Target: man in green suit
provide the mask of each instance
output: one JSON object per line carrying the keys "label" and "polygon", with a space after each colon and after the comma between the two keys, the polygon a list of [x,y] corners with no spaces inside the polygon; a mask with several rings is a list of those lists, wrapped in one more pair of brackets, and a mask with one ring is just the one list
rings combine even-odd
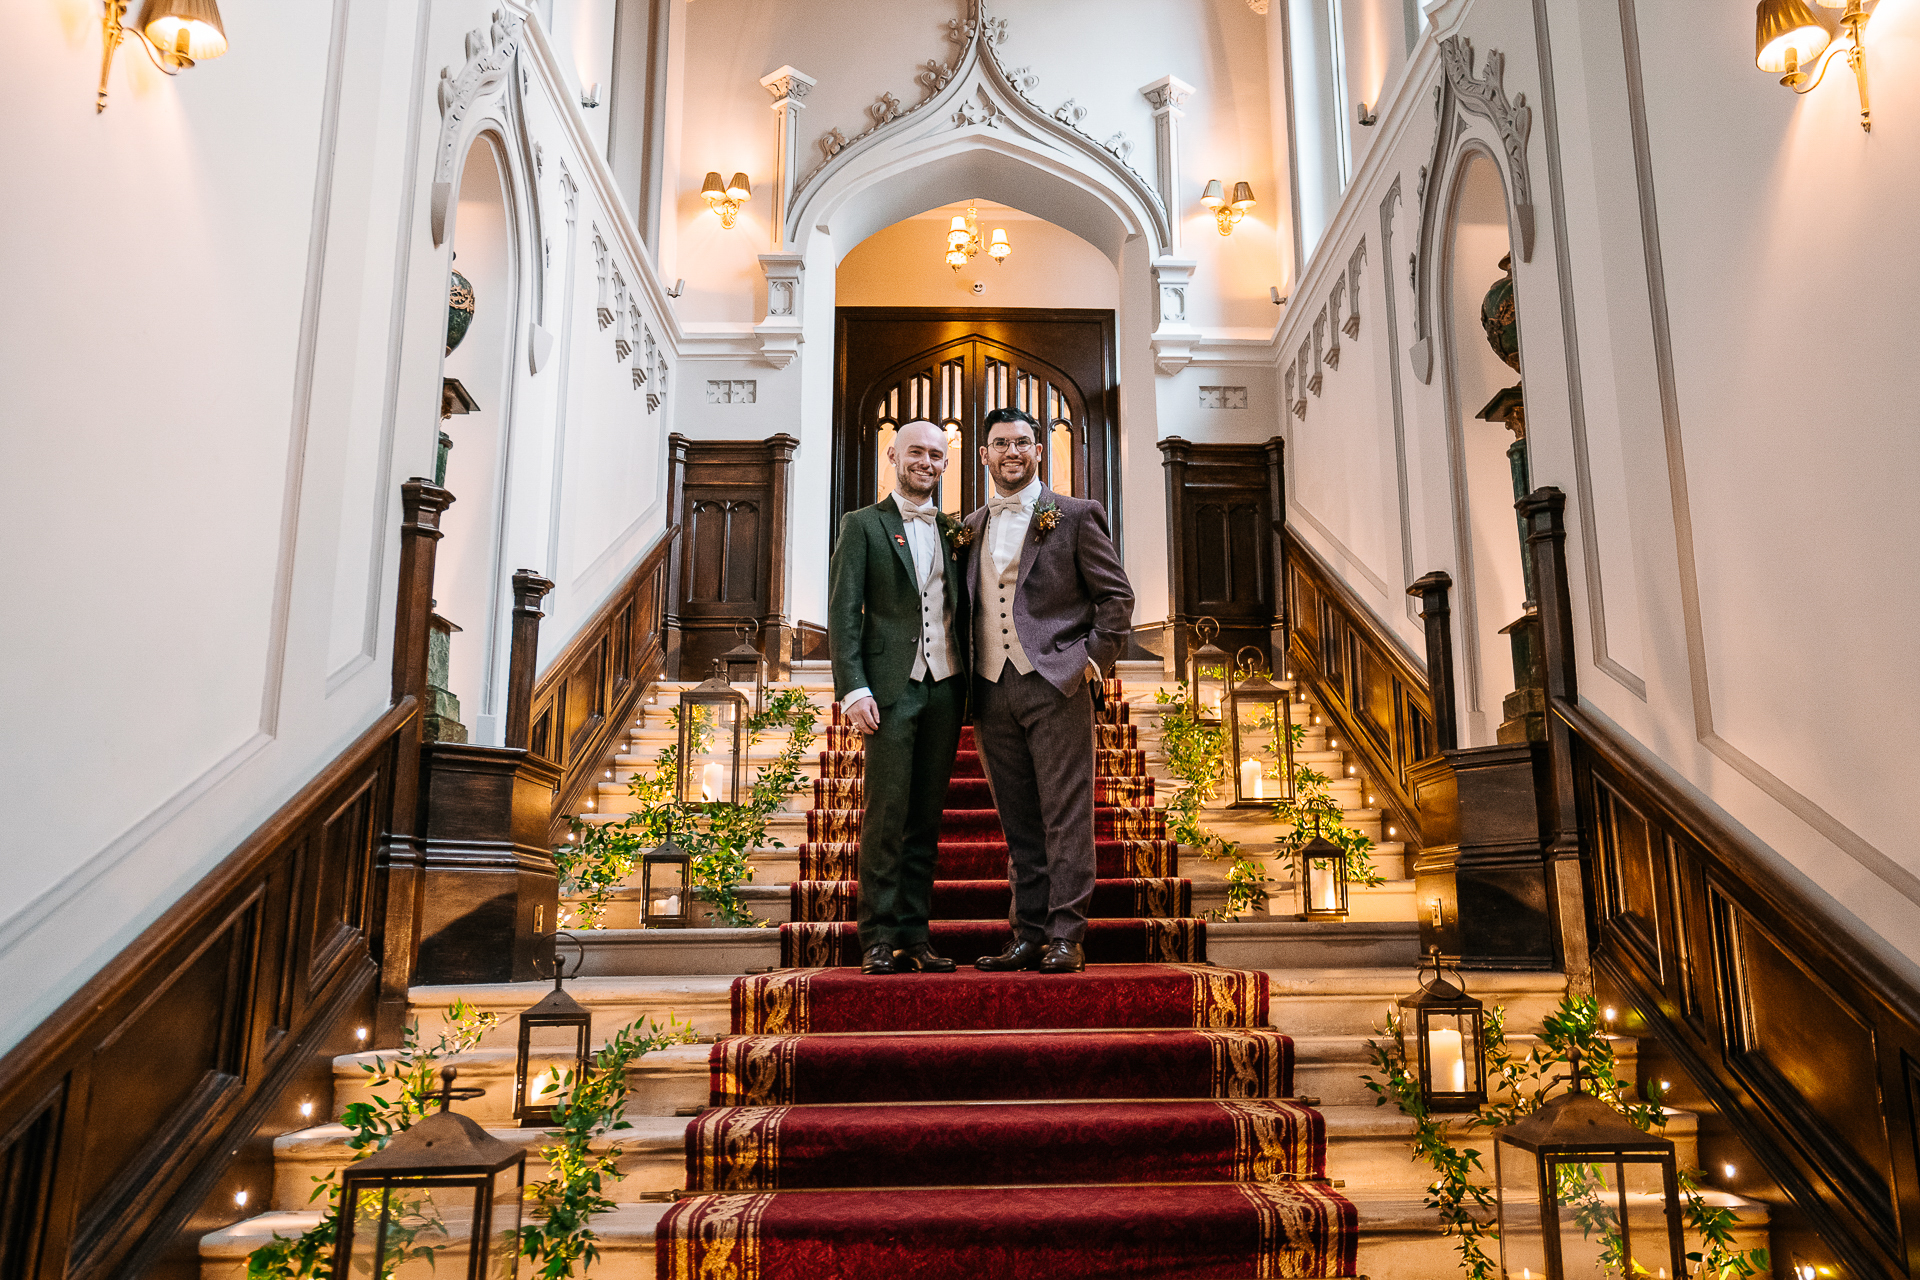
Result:
{"label": "man in green suit", "polygon": [[863,973],[952,972],[954,962],[933,952],[928,928],[934,867],[946,795],[965,715],[970,669],[967,583],[957,569],[952,539],[960,524],[938,510],[938,484],[948,462],[946,434],[932,422],[916,421],[901,425],[887,454],[896,476],[893,494],[844,518],[830,565],[829,627],[836,695],[852,723],[866,735],[864,805],[859,854],[859,925]]}

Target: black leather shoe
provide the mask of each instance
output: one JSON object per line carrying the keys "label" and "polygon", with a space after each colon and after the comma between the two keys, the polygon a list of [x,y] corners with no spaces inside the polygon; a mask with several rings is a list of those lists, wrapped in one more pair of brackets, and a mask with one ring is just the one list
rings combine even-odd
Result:
{"label": "black leather shoe", "polygon": [[1037,968],[1042,974],[1057,974],[1083,971],[1085,967],[1084,951],[1080,943],[1064,939],[1054,939],[1049,941]]}
{"label": "black leather shoe", "polygon": [[889,945],[882,943],[868,948],[864,955],[861,970],[864,975],[891,975],[901,971],[896,964],[893,951]]}
{"label": "black leather shoe", "polygon": [[1038,969],[1047,945],[1042,941],[1016,939],[1005,951],[996,956],[979,958],[974,964],[977,969],[990,972],[1007,972]]}
{"label": "black leather shoe", "polygon": [[896,968],[902,972],[920,971],[926,973],[953,973],[956,968],[955,962],[934,952],[929,942],[923,941],[907,945],[895,958]]}

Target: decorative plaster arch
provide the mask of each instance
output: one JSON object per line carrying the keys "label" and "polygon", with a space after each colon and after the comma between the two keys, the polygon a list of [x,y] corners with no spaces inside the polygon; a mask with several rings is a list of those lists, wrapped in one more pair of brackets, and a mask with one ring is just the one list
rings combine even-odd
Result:
{"label": "decorative plaster arch", "polygon": [[[1444,233],[1442,210],[1451,209],[1452,188],[1458,179],[1468,141],[1477,141],[1497,167],[1508,199],[1510,237],[1522,262],[1531,262],[1534,239],[1534,209],[1527,152],[1533,113],[1523,92],[1509,98],[1503,83],[1505,57],[1499,50],[1489,49],[1482,78],[1473,76],[1473,43],[1461,36],[1449,36],[1438,45],[1444,76],[1434,89],[1435,135],[1430,164],[1421,167],[1416,203],[1421,216],[1410,271],[1415,300],[1416,340],[1408,352],[1415,374],[1423,383],[1432,382],[1436,295],[1434,267],[1436,238]],[[1481,118],[1491,136],[1481,138],[1469,130],[1468,114]],[[1445,166],[1445,182],[1434,180]]]}
{"label": "decorative plaster arch", "polygon": [[430,206],[430,227],[435,248],[448,248],[463,168],[473,143],[484,131],[499,134],[508,209],[515,234],[516,263],[526,263],[527,273],[520,282],[526,289],[527,348],[529,371],[539,373],[554,348],[554,336],[545,323],[547,307],[545,236],[539,182],[545,159],[531,139],[526,120],[527,71],[519,59],[524,45],[524,19],[508,9],[494,10],[489,28],[470,30],[465,37],[466,62],[457,76],[450,66],[442,66],[436,94],[442,117],[436,142]]}
{"label": "decorative plaster arch", "polygon": [[[919,104],[903,109],[891,95],[883,95],[870,111],[875,123],[850,141],[834,130],[819,142],[825,157],[794,184],[782,231],[786,245],[801,251],[812,228],[825,224],[836,234],[857,231],[859,239],[901,218],[972,194],[987,195],[1058,223],[1104,249],[1118,263],[1119,244],[1132,234],[1149,236],[1155,257],[1171,252],[1172,229],[1162,196],[1128,160],[1133,145],[1118,134],[1102,143],[1083,129],[1071,101],[1050,112],[1031,96],[1039,78],[1024,67],[1008,69],[998,53],[1008,34],[1008,19],[988,17],[980,0],[971,0],[969,18],[949,21],[949,38],[962,48],[951,65],[930,60],[918,79],[929,91]],[[896,196],[882,186],[920,169],[935,183],[983,181],[989,185],[929,198],[910,191]],[[980,173],[967,174],[967,154],[988,152],[1024,165],[1037,177],[1031,189],[1023,190],[1018,168],[980,161]]]}

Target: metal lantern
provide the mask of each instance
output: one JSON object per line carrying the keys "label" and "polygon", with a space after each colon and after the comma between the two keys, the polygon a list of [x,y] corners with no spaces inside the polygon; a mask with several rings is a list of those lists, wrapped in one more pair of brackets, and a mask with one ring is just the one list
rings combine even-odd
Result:
{"label": "metal lantern", "polygon": [[1437,948],[1420,963],[1423,976],[1431,966],[1431,978],[1423,978],[1416,992],[1398,1001],[1400,1046],[1406,1067],[1414,1072],[1429,1112],[1473,1112],[1486,1101],[1482,1003],[1466,994],[1461,986],[1442,977],[1443,966]]}
{"label": "metal lantern", "polygon": [[517,1272],[525,1167],[525,1151],[491,1136],[471,1119],[449,1109],[455,1069],[442,1069],[441,1109],[396,1135],[383,1150],[345,1168],[342,1177],[342,1213],[334,1248],[332,1274],[341,1277],[380,1277],[384,1280],[510,1280]]}
{"label": "metal lantern", "polygon": [[[1231,759],[1233,764],[1234,807],[1267,807],[1280,800],[1290,800],[1294,793],[1291,711],[1287,692],[1274,684],[1256,660],[1248,657],[1242,678],[1235,681],[1228,698]],[[1248,645],[1236,659],[1258,652]]]}
{"label": "metal lantern", "polygon": [[1316,834],[1297,851],[1300,881],[1304,899],[1304,916],[1309,921],[1341,921],[1348,917],[1349,858],[1344,849]]}
{"label": "metal lantern", "polygon": [[642,928],[684,928],[690,924],[692,907],[691,858],[674,842],[671,824],[664,843],[642,854]]}
{"label": "metal lantern", "polygon": [[1201,645],[1191,656],[1192,667],[1191,700],[1192,713],[1198,722],[1209,725],[1220,725],[1232,681],[1232,667],[1228,655],[1212,642],[1219,632],[1219,624],[1211,617],[1203,617],[1193,624],[1192,632]]}
{"label": "metal lantern", "polygon": [[727,681],[731,684],[752,684],[754,691],[753,709],[756,716],[765,710],[765,665],[762,654],[752,642],[759,628],[758,621],[748,620],[735,630],[741,641],[722,656]]}
{"label": "metal lantern", "polygon": [[739,803],[746,747],[747,700],[728,683],[721,660],[715,659],[712,675],[699,685],[682,692],[679,699],[676,794],[683,804]]}
{"label": "metal lantern", "polygon": [[1572,1092],[1549,1101],[1528,1117],[1494,1132],[1494,1149],[1502,1275],[1515,1280],[1529,1276],[1547,1280],[1587,1280],[1588,1276],[1685,1276],[1684,1241],[1674,1142],[1637,1129],[1603,1099],[1581,1092],[1578,1052],[1572,1054]]}
{"label": "metal lantern", "polygon": [[[520,1013],[514,1096],[514,1116],[520,1127],[543,1127],[552,1124],[555,1105],[562,1093],[576,1086],[582,1080],[591,1060],[591,1014],[562,989],[564,970],[557,954],[554,958],[554,989],[533,1006]],[[555,941],[564,936],[571,940],[571,935],[554,934]]]}

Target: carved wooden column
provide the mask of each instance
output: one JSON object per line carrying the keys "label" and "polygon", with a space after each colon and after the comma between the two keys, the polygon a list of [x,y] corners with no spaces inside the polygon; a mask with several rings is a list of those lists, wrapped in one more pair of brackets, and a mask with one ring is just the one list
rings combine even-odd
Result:
{"label": "carved wooden column", "polygon": [[1269,438],[1263,447],[1267,456],[1268,496],[1272,545],[1271,549],[1273,572],[1272,596],[1274,615],[1268,647],[1268,656],[1275,679],[1285,678],[1290,669],[1289,646],[1290,624],[1285,526],[1285,512],[1284,437],[1274,436]]}
{"label": "carved wooden column", "polygon": [[397,740],[393,791],[378,855],[379,936],[374,950],[382,965],[373,1040],[375,1047],[393,1047],[401,1044],[419,941],[419,909],[422,848],[420,816],[421,717],[425,705],[433,583],[440,516],[455,501],[452,494],[422,478],[413,478],[402,485],[401,543],[395,616],[392,697],[396,704],[412,697],[417,712]]}
{"label": "carved wooden column", "polygon": [[765,439],[771,474],[768,533],[770,558],[766,605],[757,639],[767,670],[769,680],[786,679],[790,671],[792,624],[785,610],[791,463],[799,441],[790,434],[780,433]]}
{"label": "carved wooden column", "polygon": [[1177,436],[1160,440],[1157,445],[1163,455],[1167,500],[1169,575],[1168,621],[1163,656],[1163,669],[1175,680],[1186,680],[1189,619],[1181,609],[1187,594],[1184,553],[1180,543],[1180,531],[1187,527],[1186,508],[1186,473],[1190,455],[1190,442]]}
{"label": "carved wooden column", "polygon": [[1420,597],[1426,626],[1428,675],[1438,750],[1411,766],[1409,777],[1425,842],[1413,866],[1422,951],[1436,948],[1465,967],[1493,969],[1546,969],[1554,963],[1550,902],[1541,858],[1539,809],[1535,793],[1545,760],[1534,744],[1523,742],[1464,748],[1457,746],[1448,575],[1436,570],[1409,586],[1408,593]]}
{"label": "carved wooden column", "polygon": [[1449,594],[1453,579],[1443,571],[1433,571],[1407,587],[1407,593],[1421,600],[1421,616],[1425,622],[1425,637],[1428,679],[1433,715],[1433,724],[1437,749],[1445,752],[1458,747],[1457,716],[1451,636]]}
{"label": "carved wooden column", "polygon": [[531,707],[537,669],[539,621],[544,616],[538,605],[554,587],[553,582],[529,570],[515,571],[512,579],[514,600],[505,731],[505,746],[524,749],[530,746]]}
{"label": "carved wooden column", "polygon": [[1546,768],[1541,782],[1540,801],[1556,958],[1576,990],[1591,991],[1588,917],[1573,767],[1571,730],[1553,710],[1557,704],[1577,704],[1577,662],[1565,551],[1564,492],[1553,486],[1539,488],[1515,504],[1527,528],[1527,545],[1537,594],[1546,683]]}
{"label": "carved wooden column", "polygon": [[520,981],[536,977],[534,941],[554,930],[557,911],[557,873],[547,844],[553,795],[563,776],[559,765],[528,752],[542,600],[554,584],[529,570],[513,574],[514,603],[504,747],[442,742],[428,744],[423,754],[425,804],[417,981],[428,983]]}

